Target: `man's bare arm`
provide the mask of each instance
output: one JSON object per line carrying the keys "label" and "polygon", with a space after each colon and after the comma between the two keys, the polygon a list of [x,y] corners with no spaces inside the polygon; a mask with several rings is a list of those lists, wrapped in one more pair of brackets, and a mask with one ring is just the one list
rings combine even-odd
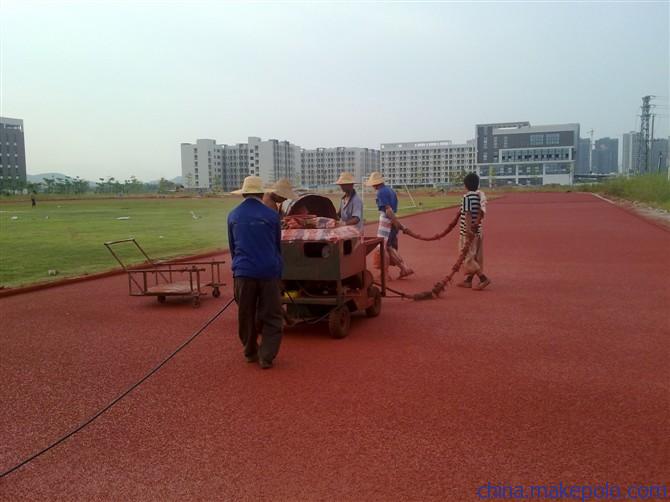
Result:
{"label": "man's bare arm", "polygon": [[398,218],[393,211],[391,207],[387,205],[386,207],[385,205],[385,212],[386,216],[390,219],[395,227],[401,230],[404,230],[404,225],[400,222]]}

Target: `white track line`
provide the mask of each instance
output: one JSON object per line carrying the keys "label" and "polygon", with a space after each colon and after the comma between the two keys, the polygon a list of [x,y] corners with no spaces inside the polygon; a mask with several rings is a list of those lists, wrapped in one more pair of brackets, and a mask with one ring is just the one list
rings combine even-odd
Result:
{"label": "white track line", "polygon": [[604,201],[610,203],[608,204],[616,205],[615,202],[612,201],[596,193],[590,193],[594,196]]}

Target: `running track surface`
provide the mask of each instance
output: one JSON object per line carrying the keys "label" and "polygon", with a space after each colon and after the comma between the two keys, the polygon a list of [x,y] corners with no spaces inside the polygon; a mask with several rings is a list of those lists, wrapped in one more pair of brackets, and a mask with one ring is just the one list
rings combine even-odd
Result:
{"label": "running track surface", "polygon": [[[287,332],[274,370],[265,371],[244,362],[237,337],[234,307],[159,372],[87,428],[48,453],[0,480],[0,500],[166,500],[478,500],[476,491],[481,484],[602,483],[668,483],[670,443],[668,269],[669,232],[587,194],[517,194],[491,202],[485,228],[485,261],[493,283],[483,293],[450,287],[443,299],[416,303],[387,298],[379,319],[354,318],[348,339],[330,340],[325,325]],[[1,299],[0,471],[8,468],[80,423],[136,380],[203,324],[231,295],[228,287],[219,300],[206,297],[200,310],[173,300],[162,306],[151,299],[127,297],[125,276],[116,276]],[[411,292],[427,289],[456,259],[454,234],[441,242],[425,243],[401,237],[401,251],[417,272],[416,277],[391,284]],[[420,233],[431,234],[445,227],[455,209],[407,218],[406,223]]]}

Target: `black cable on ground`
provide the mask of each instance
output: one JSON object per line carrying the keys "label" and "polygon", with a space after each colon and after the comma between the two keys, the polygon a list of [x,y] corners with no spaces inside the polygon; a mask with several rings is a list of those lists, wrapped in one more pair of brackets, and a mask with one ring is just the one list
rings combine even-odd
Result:
{"label": "black cable on ground", "polygon": [[144,382],[155,373],[178,353],[189,344],[198,336],[228,308],[233,303],[234,299],[231,299],[222,309],[213,316],[197,331],[148,373],[138,381],[131,386],[107,405],[74,429],[46,447],[17,464],[11,468],[0,473],[0,479],[17,470],[66,440],[87,426],[107,411],[127,395]]}

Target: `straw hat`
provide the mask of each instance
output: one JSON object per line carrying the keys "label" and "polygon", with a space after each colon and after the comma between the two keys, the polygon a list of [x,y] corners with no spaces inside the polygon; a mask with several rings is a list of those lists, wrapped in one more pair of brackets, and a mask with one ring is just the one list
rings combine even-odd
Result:
{"label": "straw hat", "polygon": [[349,172],[342,172],[339,177],[335,184],[340,185],[348,184],[352,184],[356,183],[356,182],[353,175]]}
{"label": "straw hat", "polygon": [[276,195],[285,199],[295,199],[299,196],[293,191],[293,187],[291,183],[288,179],[284,178],[279,180],[270,188],[266,190]]}
{"label": "straw hat", "polygon": [[369,178],[365,183],[366,186],[373,186],[385,183],[385,181],[383,177],[380,172],[372,172]]}
{"label": "straw hat", "polygon": [[247,176],[244,180],[242,188],[231,192],[231,194],[241,195],[246,194],[262,194],[267,191],[263,188],[263,183],[261,178],[257,176]]}

